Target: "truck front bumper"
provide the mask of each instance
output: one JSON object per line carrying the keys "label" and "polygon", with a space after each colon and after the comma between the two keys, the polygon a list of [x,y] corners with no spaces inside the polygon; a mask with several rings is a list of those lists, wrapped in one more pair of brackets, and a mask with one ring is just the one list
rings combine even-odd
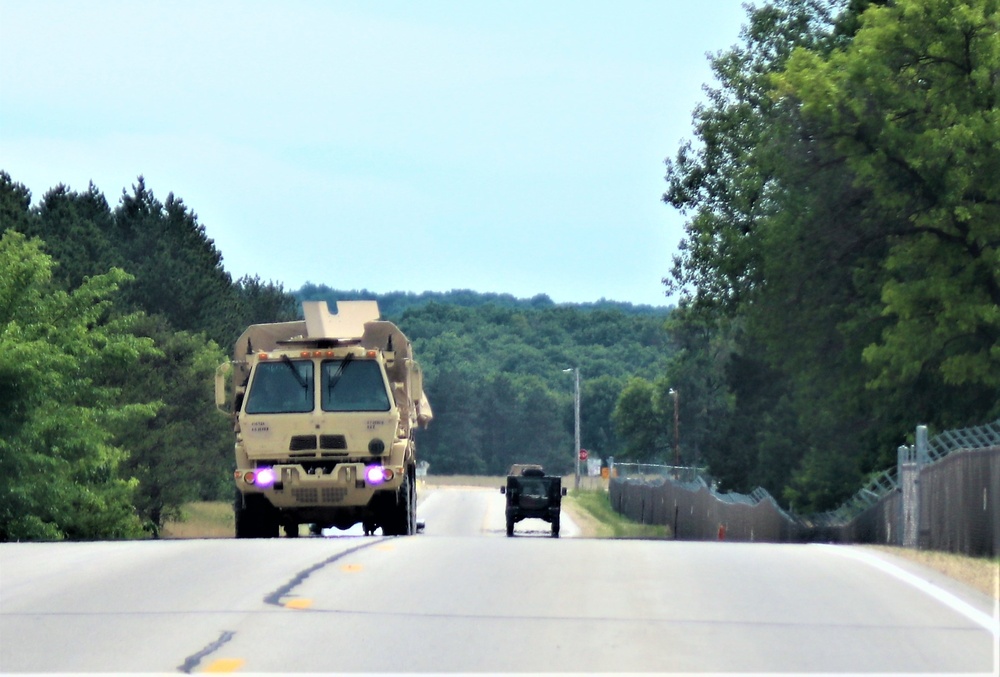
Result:
{"label": "truck front bumper", "polygon": [[263,494],[275,507],[288,509],[311,507],[338,506],[367,506],[376,492],[395,491],[402,485],[405,470],[402,466],[398,467],[367,465],[360,463],[340,463],[327,473],[318,468],[309,473],[301,465],[293,464],[237,469],[233,475],[238,490],[244,494]]}

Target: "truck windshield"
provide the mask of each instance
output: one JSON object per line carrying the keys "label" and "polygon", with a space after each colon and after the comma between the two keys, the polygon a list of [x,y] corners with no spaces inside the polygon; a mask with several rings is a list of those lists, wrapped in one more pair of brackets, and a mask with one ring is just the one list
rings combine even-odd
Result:
{"label": "truck windshield", "polygon": [[323,411],[334,412],[361,411],[389,411],[390,402],[379,364],[373,360],[356,359],[323,361],[321,369],[321,403]]}
{"label": "truck windshield", "polygon": [[285,359],[279,362],[260,362],[256,367],[244,411],[249,414],[302,413],[313,411],[314,405],[314,378],[312,361]]}

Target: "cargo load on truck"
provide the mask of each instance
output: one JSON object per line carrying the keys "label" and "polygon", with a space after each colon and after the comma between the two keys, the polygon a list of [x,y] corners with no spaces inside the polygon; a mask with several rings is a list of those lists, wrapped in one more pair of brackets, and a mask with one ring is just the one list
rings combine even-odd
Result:
{"label": "cargo load on truck", "polygon": [[287,536],[298,536],[300,524],[309,524],[315,534],[330,527],[346,529],[360,523],[368,535],[381,528],[383,535],[408,535],[416,532],[416,429],[427,426],[434,415],[423,391],[422,374],[407,337],[391,322],[381,321],[377,301],[339,301],[334,315],[324,302],[303,302],[304,321],[250,325],[235,344],[233,361],[220,366],[216,380],[216,401],[232,418],[235,437],[235,513],[237,538],[272,538],[282,529]]}

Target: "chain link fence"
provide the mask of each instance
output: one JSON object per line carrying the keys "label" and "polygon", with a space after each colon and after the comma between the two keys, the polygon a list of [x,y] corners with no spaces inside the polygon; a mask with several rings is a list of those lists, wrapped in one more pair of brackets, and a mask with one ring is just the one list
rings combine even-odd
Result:
{"label": "chain link fence", "polygon": [[657,473],[647,467],[640,471],[631,467],[622,470],[621,464],[615,464],[620,473],[609,485],[611,504],[616,511],[633,519],[648,524],[669,524],[675,538],[686,540],[726,539],[752,541],[779,542],[799,540],[798,525],[793,517],[787,514],[765,490],[759,489],[752,494],[721,493],[714,489],[700,470],[686,468],[688,480],[683,477],[684,473],[663,470]]}
{"label": "chain link fence", "polygon": [[702,469],[642,464],[615,464],[617,475],[609,484],[611,505],[618,512],[642,523],[670,525],[677,539],[695,540],[718,539],[779,542],[815,541],[889,544],[957,552],[977,556],[1000,557],[1000,420],[983,426],[947,431],[928,439],[926,426],[918,426],[915,445],[899,447],[897,467],[877,475],[835,511],[804,517],[787,512],[761,487],[750,494],[720,493],[714,489],[712,479]]}

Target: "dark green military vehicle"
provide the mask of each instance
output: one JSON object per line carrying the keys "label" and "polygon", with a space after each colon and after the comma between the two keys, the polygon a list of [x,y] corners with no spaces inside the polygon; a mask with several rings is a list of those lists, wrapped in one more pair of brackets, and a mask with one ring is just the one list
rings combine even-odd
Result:
{"label": "dark green military vehicle", "polygon": [[527,518],[536,518],[551,523],[551,537],[559,537],[561,498],[566,495],[566,489],[561,486],[561,476],[547,476],[541,466],[533,465],[514,465],[506,478],[506,486],[501,487],[501,493],[506,494],[506,532],[508,537],[513,536],[515,523]]}

